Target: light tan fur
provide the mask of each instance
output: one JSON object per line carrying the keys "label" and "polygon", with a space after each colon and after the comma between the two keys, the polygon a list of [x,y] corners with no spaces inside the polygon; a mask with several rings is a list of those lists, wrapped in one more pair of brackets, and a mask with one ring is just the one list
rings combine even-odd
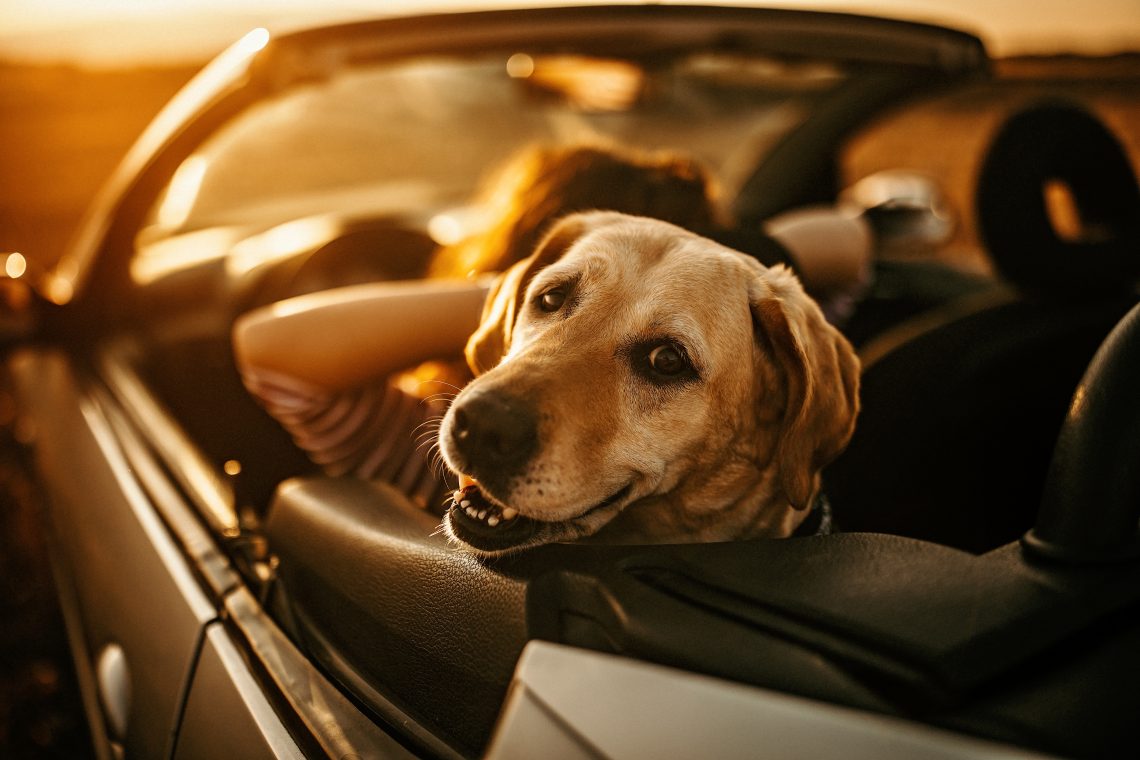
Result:
{"label": "light tan fur", "polygon": [[[789,536],[803,519],[819,488],[819,470],[841,451],[852,434],[858,409],[859,363],[847,340],[826,321],[789,269],[764,266],[752,258],[664,222],[610,212],[575,214],[558,223],[535,253],[502,275],[488,298],[481,324],[467,345],[468,360],[478,376],[462,391],[442,425],[440,443],[446,462],[459,473],[472,468],[448,441],[455,410],[468,395],[503,390],[532,402],[538,410],[538,446],[525,471],[487,497],[543,524],[526,545],[587,538],[601,542],[689,542]],[[695,378],[682,383],[650,383],[636,367],[637,347],[669,340],[684,346],[695,368]],[[570,307],[555,315],[543,313],[534,303],[558,283],[573,283]],[[617,502],[597,508],[616,493],[623,493]]]}

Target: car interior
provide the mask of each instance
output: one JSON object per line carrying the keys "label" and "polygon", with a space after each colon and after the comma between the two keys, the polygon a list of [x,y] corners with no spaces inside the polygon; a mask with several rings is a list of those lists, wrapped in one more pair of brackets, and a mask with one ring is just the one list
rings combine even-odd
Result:
{"label": "car interior", "polygon": [[[1056,436],[1083,373],[1106,335],[1136,301],[1130,285],[1140,273],[1134,208],[1140,208],[1136,182],[1120,144],[1093,116],[1071,104],[1050,102],[1031,105],[1013,116],[996,136],[980,171],[977,200],[980,232],[1005,283],[952,299],[917,318],[882,331],[863,347],[863,409],[853,442],[827,473],[827,490],[842,508],[850,530],[897,533],[975,552],[988,551],[1016,539],[1031,525],[1041,500]],[[1085,230],[1062,238],[1047,210],[1047,183],[1061,183],[1071,188]]]}
{"label": "car interior", "polygon": [[[1111,695],[1127,684],[1120,662],[1136,660],[1136,563],[1088,562],[1093,557],[1136,555],[1137,480],[1132,467],[1140,440],[1129,388],[1136,388],[1140,334],[1134,294],[1122,285],[1137,275],[1136,211],[1106,209],[1080,190],[1085,178],[1021,150],[1024,129],[1056,133],[1057,121],[1073,123],[1070,139],[1116,145],[1095,121],[1069,108],[1047,105],[1022,113],[998,136],[981,178],[1039,188],[1042,176],[1070,183],[1083,217],[1115,232],[1095,244],[1061,241],[1038,205],[1021,217],[982,209],[983,233],[1007,279],[1000,285],[965,287],[866,341],[862,419],[850,447],[824,474],[842,532],[835,536],[708,545],[621,547],[556,546],[485,564],[457,554],[432,533],[435,521],[386,486],[312,476],[292,479],[276,491],[264,528],[280,569],[272,602],[300,643],[391,725],[420,725],[422,738],[443,736],[463,751],[478,751],[488,737],[519,652],[530,637],[611,652],[1062,753],[1073,751],[1074,721],[1050,721],[1051,704],[1079,705],[1086,743],[1121,735],[1131,719]],[[1106,275],[1080,283],[1065,275],[1048,282],[1024,260],[1042,255],[1041,239],[1051,240],[1050,255],[1076,262],[1094,255],[1115,263],[1089,267]],[[1123,155],[1116,147],[1078,171],[1119,176]],[[427,625],[419,613],[427,605],[442,612]],[[1025,267],[1036,273],[1032,282],[1017,281]],[[980,187],[979,203],[1000,203]],[[1114,417],[1112,426],[1092,422],[1098,414]]]}
{"label": "car interior", "polygon": [[[414,748],[445,756],[478,754],[488,741],[521,650],[533,638],[609,652],[1061,754],[1109,749],[1135,719],[1115,697],[1140,666],[1140,564],[1136,528],[1140,503],[1140,414],[1131,395],[1140,384],[1140,317],[1134,285],[1140,273],[1140,192],[1122,147],[1100,122],[1079,107],[1053,102],[1029,106],[1007,121],[989,148],[975,191],[980,233],[1001,278],[972,277],[921,264],[879,263],[875,284],[844,327],[864,360],[861,416],[852,444],[823,474],[840,530],[837,535],[700,545],[603,547],[559,545],[485,562],[454,551],[436,531],[439,522],[388,485],[323,476],[242,389],[226,341],[193,336],[155,360],[142,351],[137,368],[212,461],[243,460],[228,483],[249,532],[263,538],[275,572],[260,588],[277,623],[345,690]],[[349,225],[297,267],[283,267],[240,298],[249,305],[276,295],[408,273],[360,268],[351,252],[363,244],[407,249],[406,261],[422,261],[432,248],[427,235],[386,223]],[[782,167],[778,159],[744,185],[737,211],[742,220],[764,219],[772,198],[748,190],[772,185]],[[211,412],[219,395],[231,411],[223,421]]]}

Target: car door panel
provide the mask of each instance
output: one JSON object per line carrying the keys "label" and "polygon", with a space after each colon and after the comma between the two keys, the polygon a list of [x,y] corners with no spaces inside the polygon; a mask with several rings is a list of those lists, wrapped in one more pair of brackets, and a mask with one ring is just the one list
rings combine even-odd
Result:
{"label": "car door panel", "polygon": [[228,757],[256,760],[263,758],[302,758],[303,754],[281,722],[251,673],[241,653],[230,639],[221,621],[208,625],[201,653],[187,699],[182,725],[174,755],[174,760],[206,760]]}
{"label": "car door panel", "polygon": [[128,757],[169,757],[178,713],[204,626],[217,617],[215,607],[202,589],[177,544],[151,504],[115,436],[97,389],[61,352],[26,350],[13,357],[9,365],[20,406],[21,426],[29,434],[36,470],[45,488],[49,523],[64,572],[74,590],[82,627],[77,634],[87,664],[103,674],[99,687],[111,739],[120,742]]}

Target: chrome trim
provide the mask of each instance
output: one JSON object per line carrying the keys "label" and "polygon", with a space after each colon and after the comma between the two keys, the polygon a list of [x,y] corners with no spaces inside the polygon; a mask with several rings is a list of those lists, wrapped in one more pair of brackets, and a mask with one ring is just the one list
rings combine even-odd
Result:
{"label": "chrome trim", "polygon": [[226,597],[225,606],[230,620],[245,639],[245,643],[266,674],[299,717],[313,738],[329,756],[335,758],[358,757],[411,758],[417,757],[385,732],[352,703],[299,651],[255,601],[247,589],[239,587]]}
{"label": "chrome trim", "polygon": [[131,704],[131,680],[130,663],[124,649],[116,642],[112,641],[105,644],[95,657],[95,669],[98,692],[103,706],[107,726],[114,742],[122,744],[126,737]]}
{"label": "chrome trim", "polygon": [[[251,672],[245,659],[222,625],[212,624],[206,627],[206,646],[212,646],[232,684],[275,758],[293,758],[304,760],[304,756],[293,737],[289,733]],[[335,755],[340,758],[345,756]]]}

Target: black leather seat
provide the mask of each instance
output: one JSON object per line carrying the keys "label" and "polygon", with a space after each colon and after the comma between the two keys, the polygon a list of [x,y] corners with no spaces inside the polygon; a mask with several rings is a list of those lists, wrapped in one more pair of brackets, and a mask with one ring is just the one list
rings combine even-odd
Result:
{"label": "black leather seat", "polygon": [[[1096,119],[1076,107],[1049,102],[1016,114],[999,130],[979,177],[978,216],[990,252],[1009,289],[965,296],[907,321],[864,345],[863,408],[851,446],[824,475],[841,529],[895,533],[981,553],[1014,539],[1029,527],[1038,508],[1054,442],[1076,386],[1098,345],[1134,302],[1140,269],[1140,193],[1123,149]],[[1088,229],[1061,234],[1049,213],[1046,184],[1061,183]]]}
{"label": "black leather seat", "polygon": [[[390,731],[425,756],[479,756],[506,694],[516,659],[528,640],[539,639],[627,656],[874,712],[890,714],[1068,756],[1123,756],[1135,754],[1134,715],[1140,704],[1132,675],[1140,665],[1140,566],[1135,562],[1090,568],[1038,564],[1014,543],[980,556],[916,540],[879,534],[845,534],[781,540],[643,547],[550,546],[494,563],[482,563],[448,547],[425,516],[388,488],[347,479],[294,480],[283,488],[268,517],[268,537],[280,564],[271,606],[297,642]],[[1130,738],[1132,751],[1114,754]]]}

